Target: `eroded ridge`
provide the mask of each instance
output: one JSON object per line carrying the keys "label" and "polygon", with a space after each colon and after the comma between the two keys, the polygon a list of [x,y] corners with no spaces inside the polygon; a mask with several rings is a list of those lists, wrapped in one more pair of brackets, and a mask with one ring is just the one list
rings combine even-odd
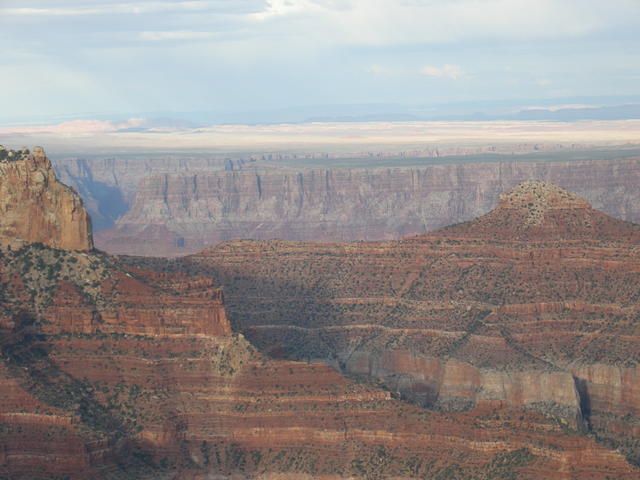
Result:
{"label": "eroded ridge", "polygon": [[[264,242],[237,241],[220,244],[192,257],[171,262],[139,261],[159,269],[189,271],[210,275],[225,288],[230,321],[264,352],[280,357],[324,360],[347,373],[376,378],[407,400],[434,409],[450,411],[468,410],[494,404],[539,411],[580,431],[589,431],[618,447],[634,463],[640,456],[636,443],[640,430],[639,359],[640,227],[602,214],[578,197],[555,187],[535,182],[526,184],[505,195],[497,208],[483,217],[429,234],[394,242],[323,243],[270,241]],[[530,222],[531,211],[538,220]]]}

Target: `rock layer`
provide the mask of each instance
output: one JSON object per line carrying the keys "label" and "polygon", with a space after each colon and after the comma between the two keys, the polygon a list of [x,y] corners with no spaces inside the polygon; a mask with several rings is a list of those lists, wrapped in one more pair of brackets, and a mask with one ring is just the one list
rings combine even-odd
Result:
{"label": "rock layer", "polygon": [[[16,479],[71,478],[75,479],[228,478],[252,479],[299,478],[363,479],[492,478],[555,479],[637,478],[638,469],[628,464],[620,453],[563,428],[534,410],[524,415],[497,401],[506,378],[517,378],[521,385],[507,395],[544,404],[549,398],[544,389],[567,389],[562,371],[537,380],[522,372],[493,377],[494,394],[487,390],[472,411],[441,413],[406,405],[372,382],[351,380],[324,363],[272,360],[258,353],[241,335],[233,334],[226,317],[221,290],[209,278],[177,273],[159,273],[123,264],[121,260],[96,252],[68,251],[35,243],[0,251],[0,477]],[[491,383],[478,372],[453,355],[440,365],[452,398],[474,391],[469,382]],[[247,306],[253,303],[254,290],[243,293]],[[594,386],[604,370],[589,371]],[[487,320],[486,313],[473,310],[469,315]],[[393,361],[400,367],[408,361],[399,354]]]}
{"label": "rock layer", "polygon": [[[571,475],[595,479],[607,474],[623,479],[635,478],[638,472],[619,454],[562,428],[534,411],[525,416],[496,402],[486,402],[471,411],[444,414],[406,405],[372,383],[353,382],[324,363],[271,360],[256,352],[243,337],[230,333],[218,291],[207,279],[176,274],[160,274],[122,265],[108,256],[59,251],[36,245],[3,254],[0,269],[6,290],[2,307],[5,321],[0,332],[0,421],[0,477],[42,479],[58,476],[77,479],[100,478],[245,478],[422,479],[451,475],[461,479],[503,477],[564,479]],[[461,377],[452,363],[448,375]],[[41,285],[41,276],[49,277],[51,284]]]}
{"label": "rock layer", "polygon": [[636,434],[639,423],[637,376],[640,349],[639,296],[640,288],[640,227],[597,212],[586,201],[550,185],[529,183],[504,196],[496,209],[477,220],[397,242],[335,243],[238,241],[221,244],[192,257],[173,261],[131,260],[161,269],[198,272],[212,277],[225,288],[231,321],[258,347],[272,356],[326,361],[345,372],[373,377],[412,402],[439,410],[458,411],[498,404],[541,412],[581,431],[590,431],[616,445],[634,462],[640,458]]}
{"label": "rock layer", "polygon": [[54,166],[58,177],[62,182],[75,188],[83,198],[97,231],[112,227],[117,219],[129,210],[139,184],[145,178],[153,174],[168,173],[206,172],[226,170],[238,170],[252,163],[238,160],[189,157],[173,158],[161,157],[159,158],[77,158],[55,159]]}
{"label": "rock layer", "polygon": [[26,149],[23,154],[8,157],[0,161],[0,240],[3,244],[17,246],[26,243],[38,242],[51,247],[72,250],[91,250],[93,246],[90,219],[79,196],[70,188],[57,181],[52,167],[42,148],[36,147],[31,155]]}
{"label": "rock layer", "polygon": [[605,213],[628,221],[640,221],[640,158],[624,158],[616,160],[560,162],[514,162],[364,169],[248,170],[220,172],[196,171],[148,176],[141,181],[130,209],[118,220],[114,228],[98,232],[95,239],[99,247],[109,252],[123,254],[170,256],[188,254],[222,241],[237,239],[274,239],[315,241],[391,240],[427,232],[455,223],[470,220],[486,213],[498,202],[499,194],[526,180],[550,181],[583,197]]}

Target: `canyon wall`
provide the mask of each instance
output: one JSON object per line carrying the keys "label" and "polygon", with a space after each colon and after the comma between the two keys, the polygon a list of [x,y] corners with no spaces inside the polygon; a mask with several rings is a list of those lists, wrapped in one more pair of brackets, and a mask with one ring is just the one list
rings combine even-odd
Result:
{"label": "canyon wall", "polygon": [[141,255],[172,256],[191,253],[219,242],[235,239],[273,239],[318,241],[390,240],[427,232],[447,225],[472,219],[487,212],[497,204],[501,193],[526,180],[549,181],[583,196],[596,208],[614,217],[630,221],[640,221],[640,157],[610,160],[559,162],[514,162],[436,165],[413,167],[362,169],[247,170],[218,172],[192,172],[153,175],[143,179],[137,189],[130,209],[119,218],[114,227],[95,234],[98,247],[112,253]]}
{"label": "canyon wall", "polygon": [[57,181],[53,168],[43,149],[36,146],[32,154],[26,150],[3,155],[0,159],[0,242],[16,246],[25,243],[39,242],[54,248],[78,250],[91,250],[93,246],[91,231],[91,222],[80,197],[72,189]]}
{"label": "canyon wall", "polygon": [[[47,249],[33,244],[18,251],[3,251],[0,272],[5,285],[0,332],[0,477],[14,479],[47,479],[55,477],[78,479],[226,478],[230,479],[317,478],[340,480],[352,479],[511,478],[533,479],[603,478],[607,475],[622,479],[636,479],[638,472],[621,454],[547,418],[544,411],[532,409],[524,413],[490,398],[471,409],[443,413],[407,405],[374,383],[349,379],[324,363],[270,359],[257,352],[242,336],[229,331],[220,295],[206,278],[180,274],[163,274],[125,265],[110,256]],[[527,399],[548,397],[547,388],[567,388],[561,373],[552,382],[518,373],[525,391],[511,393]],[[444,369],[460,380],[459,389],[466,389],[464,366],[451,363]],[[40,284],[44,275],[52,284]]]}
{"label": "canyon wall", "polygon": [[152,174],[173,173],[206,172],[239,169],[252,164],[241,160],[217,159],[202,157],[166,157],[148,158],[144,157],[124,158],[73,158],[55,159],[54,166],[57,176],[64,184],[71,186],[80,193],[91,216],[96,231],[112,227],[115,221],[129,210],[139,184],[145,178]]}
{"label": "canyon wall", "polygon": [[476,220],[401,241],[340,243],[235,241],[220,244],[193,256],[175,260],[131,259],[127,261],[163,270],[196,272],[213,278],[225,288],[230,322],[263,351],[276,358],[324,361],[347,373],[376,379],[410,402],[436,410],[459,411],[498,405],[540,412],[578,430],[589,431],[615,445],[636,463],[640,458],[636,439],[640,417],[636,380],[640,348],[639,300],[640,284],[640,227],[605,215],[574,194],[544,183],[528,182],[502,197],[496,209]]}
{"label": "canyon wall", "polygon": [[[51,248],[44,243],[22,243],[18,245],[0,245],[0,477],[15,479],[107,479],[206,478],[247,479],[302,478],[348,479],[513,478],[532,479],[605,478],[634,479],[639,472],[618,452],[559,424],[534,409],[525,414],[485,395],[473,410],[440,413],[405,404],[373,382],[348,378],[325,363],[271,359],[260,354],[240,334],[234,334],[227,319],[222,290],[208,277],[152,271],[123,263],[122,259],[64,244]],[[565,388],[563,373],[536,382],[517,373],[523,392],[509,392],[527,401],[547,399],[546,387]],[[458,391],[466,390],[464,366],[449,362],[444,377],[460,378]],[[43,202],[43,215],[54,218],[70,213],[59,204]],[[254,291],[242,294],[247,305],[253,304]],[[591,374],[595,383],[603,370],[593,369]],[[60,185],[51,181],[45,185],[55,190]],[[496,392],[503,380],[495,379]],[[576,409],[569,395],[567,404]]]}

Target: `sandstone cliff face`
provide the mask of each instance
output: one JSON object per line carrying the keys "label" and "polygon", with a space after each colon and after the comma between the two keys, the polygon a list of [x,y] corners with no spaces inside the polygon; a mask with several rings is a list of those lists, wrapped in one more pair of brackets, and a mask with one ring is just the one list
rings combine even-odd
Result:
{"label": "sandstone cliff face", "polygon": [[33,153],[0,160],[0,238],[3,244],[16,246],[26,243],[39,242],[52,247],[70,250],[89,250],[93,248],[90,219],[79,196],[72,190],[57,181],[52,166],[41,147],[36,147]]}
{"label": "sandstone cliff face", "polygon": [[452,358],[444,359],[419,355],[413,350],[392,350],[381,355],[368,353],[361,350],[355,352],[344,361],[344,368],[350,372],[384,379],[394,390],[402,393],[406,399],[424,406],[450,411],[463,410],[485,405],[505,405],[535,409],[544,405],[551,406],[556,410],[548,412],[575,429],[582,429],[580,398],[575,386],[574,379],[570,372],[533,370],[513,371],[484,368]]}
{"label": "sandstone cliff face", "polygon": [[190,253],[222,241],[244,238],[316,241],[390,240],[428,232],[447,225],[472,219],[490,211],[499,202],[499,194],[526,180],[550,181],[583,197],[605,213],[624,220],[640,221],[640,158],[580,162],[525,162],[443,165],[409,168],[343,169],[315,169],[295,171],[265,170],[244,170],[228,172],[190,172],[149,176],[141,181],[130,209],[117,222],[114,228],[98,232],[95,239],[99,247],[113,253],[160,256],[172,256]]}
{"label": "sandstone cliff face", "polygon": [[232,323],[265,353],[297,359],[321,359],[346,372],[374,377],[413,403],[440,410],[455,411],[498,405],[535,410],[583,431],[589,429],[618,446],[633,462],[640,458],[635,434],[638,422],[637,367],[640,362],[639,286],[640,282],[640,227],[604,215],[573,194],[545,184],[529,183],[504,196],[498,208],[477,220],[397,242],[346,243],[264,242],[239,241],[221,244],[192,257],[173,261],[136,260],[159,269],[191,271],[211,276],[224,287]]}

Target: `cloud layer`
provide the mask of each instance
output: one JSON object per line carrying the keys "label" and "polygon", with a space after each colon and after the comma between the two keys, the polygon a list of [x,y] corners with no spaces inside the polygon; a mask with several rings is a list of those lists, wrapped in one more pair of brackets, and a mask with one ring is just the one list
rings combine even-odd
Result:
{"label": "cloud layer", "polygon": [[640,39],[636,32],[640,21],[640,3],[636,0],[475,0],[115,0],[6,0],[0,3],[0,74],[4,80],[0,96],[5,118],[37,115],[151,111],[236,110],[284,107],[311,104],[376,103],[383,102],[426,103],[511,98],[540,98],[640,93],[636,86],[640,71]]}

